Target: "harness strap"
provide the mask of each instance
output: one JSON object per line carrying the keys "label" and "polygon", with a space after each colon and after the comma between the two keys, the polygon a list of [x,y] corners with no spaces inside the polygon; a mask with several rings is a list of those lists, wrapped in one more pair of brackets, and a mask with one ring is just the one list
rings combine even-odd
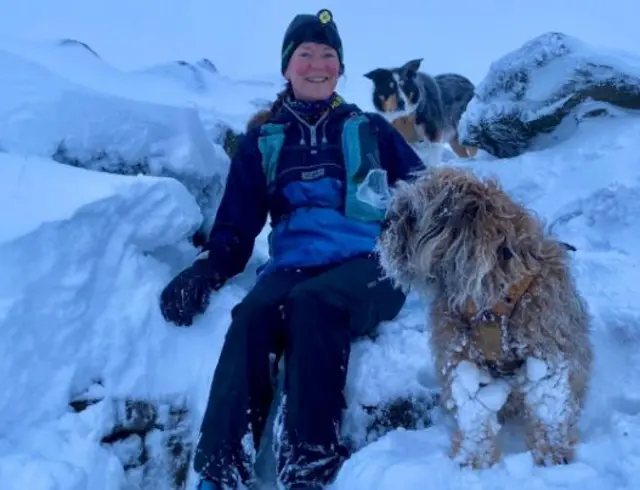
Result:
{"label": "harness strap", "polygon": [[[510,285],[505,296],[489,309],[478,312],[475,304],[470,299],[467,305],[466,320],[472,328],[470,334],[473,342],[478,348],[486,360],[492,363],[500,363],[503,359],[503,341],[506,333],[503,329],[510,319],[516,306],[534,281],[535,275],[528,275],[519,281]],[[520,366],[515,365],[514,369]]]}

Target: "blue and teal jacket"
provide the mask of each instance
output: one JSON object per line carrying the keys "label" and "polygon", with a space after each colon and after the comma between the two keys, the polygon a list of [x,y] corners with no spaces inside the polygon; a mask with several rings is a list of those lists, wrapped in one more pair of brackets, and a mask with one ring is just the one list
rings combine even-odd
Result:
{"label": "blue and teal jacket", "polygon": [[355,189],[371,169],[379,168],[386,170],[389,186],[399,179],[406,179],[423,165],[416,153],[387,121],[377,114],[363,113],[357,106],[345,103],[337,94],[324,104],[309,106],[294,101],[284,102],[268,122],[247,132],[242,139],[232,159],[224,193],[206,247],[211,265],[218,274],[228,279],[243,271],[253,251],[255,240],[270,215],[272,231],[269,238],[270,258],[260,273],[264,275],[278,269],[328,265],[373,252],[384,212],[355,199]]}

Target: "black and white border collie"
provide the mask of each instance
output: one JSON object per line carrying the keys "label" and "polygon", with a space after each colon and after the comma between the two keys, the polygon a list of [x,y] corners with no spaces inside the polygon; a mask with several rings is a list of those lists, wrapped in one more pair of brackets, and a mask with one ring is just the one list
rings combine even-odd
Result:
{"label": "black and white border collie", "polygon": [[419,71],[422,59],[414,59],[397,68],[377,68],[363,75],[373,82],[373,103],[378,112],[385,116],[403,135],[410,144],[427,140],[430,144],[448,142],[457,156],[463,158],[472,158],[477,154],[477,148],[464,146],[458,140],[457,128],[461,117],[474,94],[475,88],[470,80],[460,74],[448,73],[432,76]]}

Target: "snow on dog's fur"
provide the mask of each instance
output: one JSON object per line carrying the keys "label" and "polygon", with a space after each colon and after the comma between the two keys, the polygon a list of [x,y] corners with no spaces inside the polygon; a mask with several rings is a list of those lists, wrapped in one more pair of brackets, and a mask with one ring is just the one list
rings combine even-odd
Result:
{"label": "snow on dog's fur", "polygon": [[451,455],[462,464],[478,468],[489,467],[501,457],[496,438],[502,422],[511,417],[524,417],[527,442],[537,465],[561,464],[572,461],[578,438],[578,424],[591,374],[592,354],[587,307],[577,290],[570,271],[568,252],[563,245],[545,234],[543,226],[533,213],[511,199],[494,179],[481,180],[468,171],[454,168],[440,167],[425,170],[412,182],[402,182],[394,190],[378,244],[381,263],[387,274],[403,289],[414,288],[433,301],[430,308],[431,341],[442,390],[441,399],[458,424],[452,440]]}

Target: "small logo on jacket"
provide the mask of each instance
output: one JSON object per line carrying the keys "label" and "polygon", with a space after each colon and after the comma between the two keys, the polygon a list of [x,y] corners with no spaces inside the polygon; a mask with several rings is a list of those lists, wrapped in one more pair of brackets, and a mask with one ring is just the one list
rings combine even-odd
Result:
{"label": "small logo on jacket", "polygon": [[321,168],[316,170],[303,172],[302,171],[301,176],[302,180],[313,180],[321,177],[325,175],[325,168]]}

